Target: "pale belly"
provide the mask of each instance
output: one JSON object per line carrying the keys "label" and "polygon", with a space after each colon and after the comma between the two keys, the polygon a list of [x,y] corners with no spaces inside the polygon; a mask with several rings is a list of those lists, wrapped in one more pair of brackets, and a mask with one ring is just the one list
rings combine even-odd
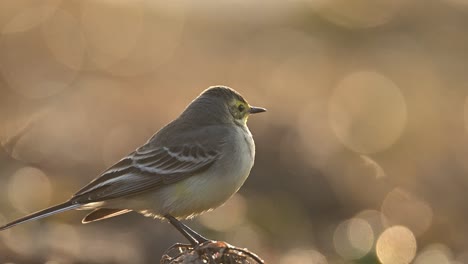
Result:
{"label": "pale belly", "polygon": [[253,147],[253,141],[250,135],[246,138],[240,133],[238,133],[242,143],[230,146],[226,144],[225,155],[201,175],[196,175],[174,184],[164,187],[159,190],[145,194],[123,201],[127,208],[141,213],[146,216],[160,218],[168,214],[180,219],[189,218],[220,206],[239,190],[247,178],[253,165],[255,149],[250,147],[245,140],[250,140]]}

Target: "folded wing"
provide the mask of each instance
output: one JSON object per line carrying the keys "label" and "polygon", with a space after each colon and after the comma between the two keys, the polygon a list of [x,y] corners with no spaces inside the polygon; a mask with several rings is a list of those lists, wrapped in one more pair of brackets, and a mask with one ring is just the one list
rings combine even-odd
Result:
{"label": "folded wing", "polygon": [[141,148],[132,153],[108,169],[99,177],[83,188],[72,197],[71,201],[82,204],[108,200],[136,194],[148,190],[153,190],[180,181],[209,168],[215,160],[219,158],[219,151],[207,148],[197,144],[186,145],[170,147],[148,148]]}

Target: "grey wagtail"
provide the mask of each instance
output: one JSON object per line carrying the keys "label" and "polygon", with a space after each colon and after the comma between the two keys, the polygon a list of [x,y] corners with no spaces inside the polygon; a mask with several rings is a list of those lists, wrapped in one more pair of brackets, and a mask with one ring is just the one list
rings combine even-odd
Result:
{"label": "grey wagtail", "polygon": [[28,221],[35,220],[72,209],[83,210],[94,210],[82,219],[83,224],[112,217],[134,211],[149,217],[166,219],[194,245],[208,241],[208,240],[180,222],[179,219],[187,219],[220,206],[239,190],[247,178],[254,163],[255,149],[254,141],[247,125],[247,120],[250,115],[267,111],[266,109],[252,106],[235,90],[224,86],[213,86],[204,91],[190,103],[179,117],[162,128],[144,144],[109,168],[65,202],[18,219],[0,227],[0,231]]}

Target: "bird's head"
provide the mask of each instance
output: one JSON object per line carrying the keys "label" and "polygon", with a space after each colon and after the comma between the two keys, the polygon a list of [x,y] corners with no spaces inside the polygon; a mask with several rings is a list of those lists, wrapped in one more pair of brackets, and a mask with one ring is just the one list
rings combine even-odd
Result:
{"label": "bird's head", "polygon": [[264,108],[251,106],[237,91],[225,86],[212,86],[201,93],[199,97],[196,98],[188,108],[194,107],[199,109],[202,108],[204,113],[210,117],[209,119],[215,118],[223,122],[233,122],[238,125],[242,126],[246,124],[248,117],[252,114],[261,113],[267,110]]}

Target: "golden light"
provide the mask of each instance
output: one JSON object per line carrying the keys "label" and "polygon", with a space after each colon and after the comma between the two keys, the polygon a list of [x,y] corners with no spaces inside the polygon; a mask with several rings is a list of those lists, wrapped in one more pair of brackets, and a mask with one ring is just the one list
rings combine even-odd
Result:
{"label": "golden light", "polygon": [[289,251],[279,259],[279,264],[288,264],[295,263],[299,264],[303,263],[318,264],[328,264],[328,262],[325,256],[318,251],[314,249],[293,249]]}
{"label": "golden light", "polygon": [[14,33],[18,33],[30,30],[38,26],[56,12],[63,0],[45,0],[43,1],[2,1],[2,11],[0,11],[0,17],[6,16],[9,17],[9,21],[4,21],[4,23],[0,23],[0,25],[5,24],[3,28],[0,28],[0,32],[4,34]]}
{"label": "golden light", "polygon": [[354,218],[361,219],[365,220],[371,227],[373,231],[375,239],[376,238],[377,238],[379,234],[380,234],[389,226],[388,221],[385,216],[379,211],[370,209],[366,209],[358,213],[354,216]]}
{"label": "golden light", "polygon": [[158,66],[166,62],[172,55],[179,43],[185,20],[185,9],[178,1],[172,1],[162,5],[158,8],[148,9],[146,5],[157,5],[156,3],[148,2],[142,0],[113,3],[106,1],[94,1],[88,0],[82,2],[82,13],[81,20],[88,45],[88,52],[96,67],[115,75],[128,76],[133,76],[152,72]]}
{"label": "golden light", "polygon": [[[36,99],[41,99],[55,95],[71,87],[71,84],[75,79],[79,72],[61,63],[51,55],[46,43],[39,41],[35,41],[35,34],[31,34],[9,34],[3,35],[0,39],[0,44],[2,47],[0,50],[0,72],[7,84],[7,88],[27,98]],[[37,66],[40,61],[40,67]]]}
{"label": "golden light", "polygon": [[45,166],[62,166],[70,162],[82,162],[89,159],[89,153],[98,153],[91,150],[97,147],[89,143],[94,136],[89,128],[89,119],[82,101],[77,97],[71,97],[69,98],[61,98],[60,102],[53,105],[46,109],[38,109],[37,113],[26,115],[31,120],[23,120],[19,119],[15,120],[19,124],[11,123],[11,135],[14,136],[18,133],[23,133],[13,149],[12,155],[16,158],[29,162],[39,163]]}
{"label": "golden light", "polygon": [[405,100],[398,86],[389,79],[379,73],[370,71],[362,71],[352,73],[344,77],[334,90],[329,103],[329,121],[334,133],[341,142],[349,148],[359,153],[368,154],[382,151],[390,147],[398,140],[406,125],[407,113]]}
{"label": "golden light", "polygon": [[371,227],[368,222],[363,219],[356,218],[352,218],[343,222],[339,224],[335,231],[333,238],[335,249],[340,256],[348,260],[359,259],[363,257],[371,251],[374,241],[374,233]]}
{"label": "golden light", "polygon": [[[279,27],[253,34],[245,44],[239,47],[239,55],[227,59],[235,61],[225,66],[231,68],[229,78],[236,80],[236,87],[244,87],[253,86],[257,88],[252,90],[252,95],[257,97],[257,101],[287,102],[288,107],[284,107],[275,114],[273,122],[291,124],[291,116],[300,111],[303,106],[320,102],[321,97],[317,96],[320,92],[325,97],[332,79],[333,67],[330,51],[326,43],[313,35],[300,30],[289,27]],[[286,90],[295,91],[307,91],[306,93],[286,92]],[[239,80],[236,76],[242,76]]]}
{"label": "golden light", "polygon": [[46,229],[47,235],[45,235],[42,242],[46,248],[50,249],[51,252],[60,252],[60,254],[64,254],[72,258],[76,258],[81,253],[80,249],[80,245],[83,241],[80,240],[80,235],[76,228],[70,225],[57,223],[56,222],[52,224],[48,224]]}
{"label": "golden light", "polygon": [[96,64],[99,68],[106,68],[114,64],[128,56],[131,51],[135,46],[142,31],[144,8],[144,2],[140,0],[132,2],[119,2],[119,4],[114,4],[104,1],[100,1],[86,0],[81,2],[81,23],[89,49],[90,57]]}
{"label": "golden light", "polygon": [[414,258],[416,254],[417,245],[415,237],[413,233],[407,228],[403,226],[392,226],[384,231],[380,236],[377,241],[376,248],[376,252],[377,256],[382,264],[409,264]]}
{"label": "golden light", "polygon": [[342,148],[340,143],[336,138],[328,125],[328,121],[326,113],[326,109],[324,112],[324,107],[319,104],[312,103],[305,107],[300,114],[297,126],[300,138],[300,146],[305,150],[307,154],[306,156],[308,161],[315,166],[322,166],[327,163],[329,158]]}
{"label": "golden light", "polygon": [[52,189],[49,179],[44,172],[39,169],[32,167],[22,167],[15,172],[10,178],[7,191],[9,200],[15,208],[23,213],[29,213],[48,206],[50,201]]}
{"label": "golden light", "polygon": [[440,244],[432,244],[434,245],[430,245],[423,250],[416,258],[414,262],[414,264],[453,264],[452,259],[453,257],[451,252],[449,248],[444,245]]}
{"label": "golden light", "polygon": [[43,23],[41,28],[44,41],[55,59],[59,62],[74,70],[81,70],[84,60],[86,49],[86,44],[79,20],[74,16],[68,12],[63,10],[57,10],[52,16]]}
{"label": "golden light", "polygon": [[408,192],[400,188],[397,188],[388,193],[384,201],[383,201],[381,210],[388,220],[391,225],[404,225],[411,229],[415,236],[421,235],[431,226],[433,215],[432,208],[427,203]]}
{"label": "golden light", "polygon": [[19,226],[12,229],[11,228],[10,232],[6,234],[8,235],[3,237],[3,241],[6,247],[16,253],[29,256],[37,254],[39,247],[40,243],[31,239],[31,235],[38,235],[30,231],[40,229],[37,223],[32,222],[27,226]]}
{"label": "golden light", "polygon": [[18,117],[14,119],[8,119],[2,122],[1,129],[3,133],[0,138],[0,144],[10,156],[18,160],[25,160],[22,151],[22,143],[24,143],[24,139],[28,137],[28,133],[30,133],[33,127],[43,120],[51,110],[47,108],[43,108],[45,109],[38,110],[31,114],[21,118]]}
{"label": "golden light", "polygon": [[117,125],[110,129],[108,134],[104,138],[102,145],[102,158],[106,166],[111,166],[123,157],[133,151],[139,146],[143,144],[147,139],[147,135],[142,127],[136,124],[126,123],[122,123]]}
{"label": "golden light", "polygon": [[243,223],[246,219],[247,207],[247,203],[243,197],[239,194],[236,194],[228,200],[224,205],[211,212],[203,214],[199,218],[200,223],[210,229],[222,232],[230,230],[237,227]]}
{"label": "golden light", "polygon": [[[250,196],[235,195],[226,204],[187,223],[206,236],[251,250],[273,263],[340,264],[377,262],[383,264],[468,264],[466,205],[468,177],[468,69],[468,0],[415,1],[411,0],[297,0],[293,1],[205,0],[200,1],[122,0],[7,0],[0,3],[0,176],[0,225],[65,199],[91,179],[142,144],[157,130],[176,117],[201,89],[219,83],[231,86],[243,94],[252,104],[268,108],[269,113],[248,120],[257,147],[256,162],[247,184],[240,190]],[[85,263],[143,263],[156,260],[167,246],[184,240],[169,224],[129,215],[90,225],[80,225],[82,212],[69,212],[0,231],[0,262],[19,263],[35,261],[48,264]],[[127,225],[145,225],[142,229]]]}
{"label": "golden light", "polygon": [[340,0],[308,0],[306,1],[317,14],[330,22],[344,27],[355,28],[360,28],[375,27],[389,22],[404,6],[409,1],[399,0],[394,1],[390,0],[356,0],[352,1]]}
{"label": "golden light", "polygon": [[[275,43],[275,48],[284,50],[281,58],[269,58],[265,53],[265,60],[273,60],[268,64],[277,66],[268,70],[271,72],[265,72],[266,84],[269,90],[261,98],[266,96],[275,101],[291,101],[296,103],[288,104],[288,108],[278,113],[280,118],[288,120],[292,111],[295,111],[303,105],[303,103],[320,104],[327,95],[327,89],[323,88],[329,86],[332,80],[333,68],[332,60],[330,52],[324,42],[310,34],[298,30],[286,29],[287,28],[264,33],[263,38],[259,39],[262,43],[269,42]],[[292,93],[285,92],[285,87],[289,87],[299,91],[308,91],[307,95],[300,93],[290,92]],[[302,50],[309,50],[305,55]],[[246,65],[246,67],[252,67],[252,65]],[[284,49],[284,47],[289,47],[289,49]],[[264,61],[264,66],[268,66]]]}
{"label": "golden light", "polygon": [[463,112],[464,116],[464,124],[467,135],[468,135],[468,96],[465,97]]}
{"label": "golden light", "polygon": [[237,244],[242,245],[261,254],[261,250],[265,242],[265,241],[261,240],[264,238],[259,230],[253,225],[245,221],[244,223],[232,230],[228,232],[226,236],[226,240],[235,245]]}
{"label": "golden light", "polygon": [[[80,262],[87,263],[95,262],[96,263],[144,263],[143,258],[143,252],[144,248],[141,239],[136,234],[132,233],[112,232],[115,230],[101,227],[103,226],[91,228],[84,228],[81,226],[77,230],[80,236],[79,253],[86,252],[86,254],[79,254],[77,258]],[[126,243],[116,243],[116,241],[123,241]]]}

